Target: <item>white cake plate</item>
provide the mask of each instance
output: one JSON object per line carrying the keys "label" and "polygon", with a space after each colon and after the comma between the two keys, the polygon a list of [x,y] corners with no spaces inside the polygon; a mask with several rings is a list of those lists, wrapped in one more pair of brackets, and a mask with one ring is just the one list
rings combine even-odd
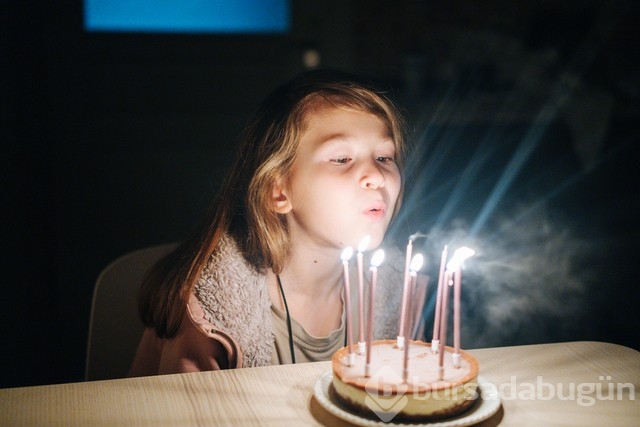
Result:
{"label": "white cake plate", "polygon": [[482,376],[478,376],[478,401],[463,413],[455,417],[423,423],[404,422],[387,422],[366,418],[347,409],[338,403],[330,392],[333,375],[331,370],[319,378],[314,387],[314,394],[317,400],[322,407],[335,416],[343,420],[359,426],[368,427],[401,426],[405,427],[409,425],[417,427],[461,427],[476,424],[490,417],[496,413],[500,407],[501,403],[496,386],[484,380]]}

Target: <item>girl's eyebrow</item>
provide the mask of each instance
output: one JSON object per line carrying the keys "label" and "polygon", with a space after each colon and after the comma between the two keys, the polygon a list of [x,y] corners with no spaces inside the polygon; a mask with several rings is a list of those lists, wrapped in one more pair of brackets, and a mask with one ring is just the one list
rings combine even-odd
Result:
{"label": "girl's eyebrow", "polygon": [[346,141],[351,138],[346,134],[345,134],[341,132],[339,133],[330,134],[327,136],[322,138],[320,142],[322,145],[326,144],[339,141]]}
{"label": "girl's eyebrow", "polygon": [[[328,145],[332,143],[343,142],[347,142],[354,137],[341,132],[338,133],[330,134],[327,136],[322,138],[319,145]],[[389,135],[384,135],[379,142],[382,143],[386,143],[395,145],[393,138]]]}

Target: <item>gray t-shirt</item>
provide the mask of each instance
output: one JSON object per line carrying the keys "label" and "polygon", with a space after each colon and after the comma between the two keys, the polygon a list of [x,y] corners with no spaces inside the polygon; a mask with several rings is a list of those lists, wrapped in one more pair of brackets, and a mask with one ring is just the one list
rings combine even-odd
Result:
{"label": "gray t-shirt", "polygon": [[[311,335],[298,323],[292,317],[291,322],[296,363],[330,360],[332,356],[336,351],[345,346],[346,340],[346,324],[345,313],[343,309],[341,326],[326,336],[320,337]],[[285,312],[272,304],[271,308],[273,327],[275,338],[272,348],[272,364],[292,364],[289,342],[289,336]],[[357,286],[352,286],[351,291],[352,311],[352,328],[354,351],[357,350],[357,343],[359,335],[358,323]],[[365,286],[365,294],[368,295]]]}

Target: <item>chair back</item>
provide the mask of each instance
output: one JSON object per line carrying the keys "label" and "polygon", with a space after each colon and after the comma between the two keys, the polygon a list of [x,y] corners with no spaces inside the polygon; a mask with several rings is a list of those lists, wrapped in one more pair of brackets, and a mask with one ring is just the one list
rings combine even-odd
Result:
{"label": "chair back", "polygon": [[126,377],[136,352],[144,327],[138,315],[137,306],[137,296],[140,285],[146,272],[159,260],[174,249],[178,244],[172,243],[145,248],[126,254],[112,262],[101,272],[95,284],[91,308],[85,369],[85,381]]}

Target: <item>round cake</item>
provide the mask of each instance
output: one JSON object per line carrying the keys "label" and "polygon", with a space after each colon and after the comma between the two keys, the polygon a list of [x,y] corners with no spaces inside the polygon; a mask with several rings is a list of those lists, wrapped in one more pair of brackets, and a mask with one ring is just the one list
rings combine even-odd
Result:
{"label": "round cake", "polygon": [[[334,354],[332,360],[333,377],[332,382],[333,391],[337,400],[352,411],[369,418],[377,417],[384,421],[396,420],[415,421],[427,421],[451,417],[464,411],[471,406],[478,397],[477,380],[479,365],[476,359],[467,352],[461,351],[458,366],[454,366],[453,347],[444,347],[442,376],[440,380],[439,355],[431,351],[431,345],[420,341],[411,341],[409,346],[408,367],[405,381],[403,373],[404,359],[404,349],[398,348],[395,340],[372,341],[369,374],[365,376],[366,356],[357,354],[350,358],[348,347],[343,348]],[[352,351],[356,351],[355,345]]]}

